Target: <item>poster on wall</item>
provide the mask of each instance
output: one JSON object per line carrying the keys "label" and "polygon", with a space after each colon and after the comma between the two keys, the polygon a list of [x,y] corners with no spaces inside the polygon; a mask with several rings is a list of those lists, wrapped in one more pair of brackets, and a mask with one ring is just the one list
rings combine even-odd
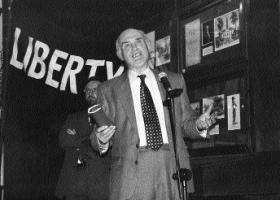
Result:
{"label": "poster on wall", "polygon": [[163,38],[156,41],[156,66],[160,66],[162,65],[170,62],[171,55],[170,52],[170,36],[167,36]]}
{"label": "poster on wall", "polygon": [[155,31],[150,31],[152,32],[146,33],[146,37],[150,40],[151,44],[150,44],[151,46],[151,50],[150,54],[152,63],[151,67],[154,68],[155,62]]}
{"label": "poster on wall", "polygon": [[237,9],[220,16],[216,18],[214,18],[214,29],[215,51],[218,51],[229,47],[240,43],[240,29],[239,10]]}
{"label": "poster on wall", "polygon": [[239,130],[241,128],[240,111],[240,94],[235,94],[233,95],[227,96],[227,106],[228,124],[228,130]]}
{"label": "poster on wall", "polygon": [[213,107],[212,112],[216,112],[217,116],[217,119],[221,119],[225,117],[225,108],[224,110],[225,104],[224,95],[222,94],[220,95],[218,95],[205,98],[202,99],[202,111],[203,113],[208,109],[211,104],[213,104]]}
{"label": "poster on wall", "polygon": [[214,39],[214,24],[213,20],[209,20],[209,21],[204,22],[201,24],[202,30],[202,56],[205,56],[213,53],[214,49],[213,43]]}
{"label": "poster on wall", "polygon": [[201,56],[200,31],[200,19],[197,19],[193,21],[186,24],[185,25],[184,27],[185,31],[185,62],[186,67],[193,66],[191,65],[199,64],[201,61]]}

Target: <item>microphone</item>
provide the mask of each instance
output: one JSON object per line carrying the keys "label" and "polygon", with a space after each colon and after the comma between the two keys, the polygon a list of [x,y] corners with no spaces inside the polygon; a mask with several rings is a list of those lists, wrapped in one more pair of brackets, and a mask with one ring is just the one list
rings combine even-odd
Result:
{"label": "microphone", "polygon": [[[160,72],[158,75],[158,77],[159,79],[166,91],[167,97],[166,97],[168,101],[170,98],[174,98],[180,96],[181,92],[182,94],[183,89],[179,89],[179,88],[172,89],[170,82],[169,82],[167,74],[164,72]],[[167,105],[166,101],[164,101],[164,105]]]}
{"label": "microphone", "polygon": [[101,104],[98,104],[94,105],[88,108],[88,114],[97,124],[99,126],[107,125],[108,126],[113,125],[113,124],[107,117],[102,109],[102,105]]}
{"label": "microphone", "polygon": [[168,92],[172,90],[170,83],[168,79],[168,77],[166,73],[164,72],[160,72],[158,75],[160,82],[162,82],[163,85],[166,90],[167,92],[168,90]]}

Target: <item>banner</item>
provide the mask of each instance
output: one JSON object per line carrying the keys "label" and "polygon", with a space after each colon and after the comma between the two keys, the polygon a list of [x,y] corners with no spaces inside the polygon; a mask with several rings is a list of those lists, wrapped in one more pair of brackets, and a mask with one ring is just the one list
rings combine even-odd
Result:
{"label": "banner", "polygon": [[5,59],[4,73],[5,87],[5,97],[2,103],[4,107],[3,134],[5,146],[5,199],[31,199],[30,194],[32,194],[32,199],[41,199],[54,195],[54,191],[63,158],[63,152],[58,143],[58,133],[67,115],[74,112],[87,109],[83,91],[85,85],[89,77],[95,76],[98,80],[103,81],[110,79],[123,73],[124,69],[115,54],[115,42],[117,35],[112,34],[110,30],[101,29],[94,17],[84,15],[85,11],[80,9],[78,5],[69,5],[75,1],[22,0],[13,2],[10,10],[11,18],[7,18],[8,28],[6,38],[8,38],[8,53]]}
{"label": "banner", "polygon": [[[6,76],[7,76],[7,93],[6,100],[12,108],[17,110],[12,116],[22,120],[18,120],[22,127],[31,126],[35,124],[41,128],[40,124],[44,122],[43,126],[49,126],[49,122],[58,122],[58,118],[65,118],[65,115],[84,108],[85,104],[82,91],[88,78],[95,76],[98,80],[103,81],[110,79],[121,74],[124,70],[112,52],[115,52],[114,42],[110,51],[106,46],[99,43],[100,38],[96,38],[94,33],[87,35],[83,34],[87,27],[80,24],[81,30],[75,31],[71,30],[75,24],[75,19],[69,21],[69,25],[61,26],[46,15],[36,11],[34,7],[28,8],[28,4],[24,4],[24,1],[17,1],[13,4],[12,11],[12,15],[9,46],[9,57]],[[91,30],[96,30],[94,26]]]}

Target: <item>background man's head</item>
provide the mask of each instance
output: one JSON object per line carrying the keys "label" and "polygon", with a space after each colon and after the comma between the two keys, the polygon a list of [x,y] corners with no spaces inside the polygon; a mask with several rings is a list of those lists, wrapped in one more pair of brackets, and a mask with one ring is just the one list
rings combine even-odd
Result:
{"label": "background man's head", "polygon": [[151,47],[149,39],[146,36],[143,31],[131,28],[124,31],[120,34],[116,42],[116,51],[118,58],[126,63],[128,68],[133,70],[140,71],[141,71],[147,67],[148,67],[148,62],[150,58]]}
{"label": "background man's head", "polygon": [[95,105],[97,102],[97,88],[100,83],[99,81],[94,78],[90,78],[85,86],[84,90],[85,94],[85,99],[89,107],[90,106]]}

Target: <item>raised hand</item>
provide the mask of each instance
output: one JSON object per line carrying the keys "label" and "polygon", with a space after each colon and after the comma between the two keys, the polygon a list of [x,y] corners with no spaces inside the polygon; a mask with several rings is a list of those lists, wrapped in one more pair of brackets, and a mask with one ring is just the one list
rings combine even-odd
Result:
{"label": "raised hand", "polygon": [[77,134],[75,129],[68,129],[66,130],[67,134],[72,135],[76,135]]}
{"label": "raised hand", "polygon": [[96,137],[98,138],[99,142],[103,143],[104,144],[108,143],[110,139],[111,139],[115,132],[115,128],[117,127],[110,125],[112,126],[102,126],[96,129]]}
{"label": "raised hand", "polygon": [[205,112],[197,119],[196,124],[199,131],[201,131],[206,130],[216,122],[217,114],[217,112],[214,112],[211,114],[213,108],[213,104],[211,104]]}

